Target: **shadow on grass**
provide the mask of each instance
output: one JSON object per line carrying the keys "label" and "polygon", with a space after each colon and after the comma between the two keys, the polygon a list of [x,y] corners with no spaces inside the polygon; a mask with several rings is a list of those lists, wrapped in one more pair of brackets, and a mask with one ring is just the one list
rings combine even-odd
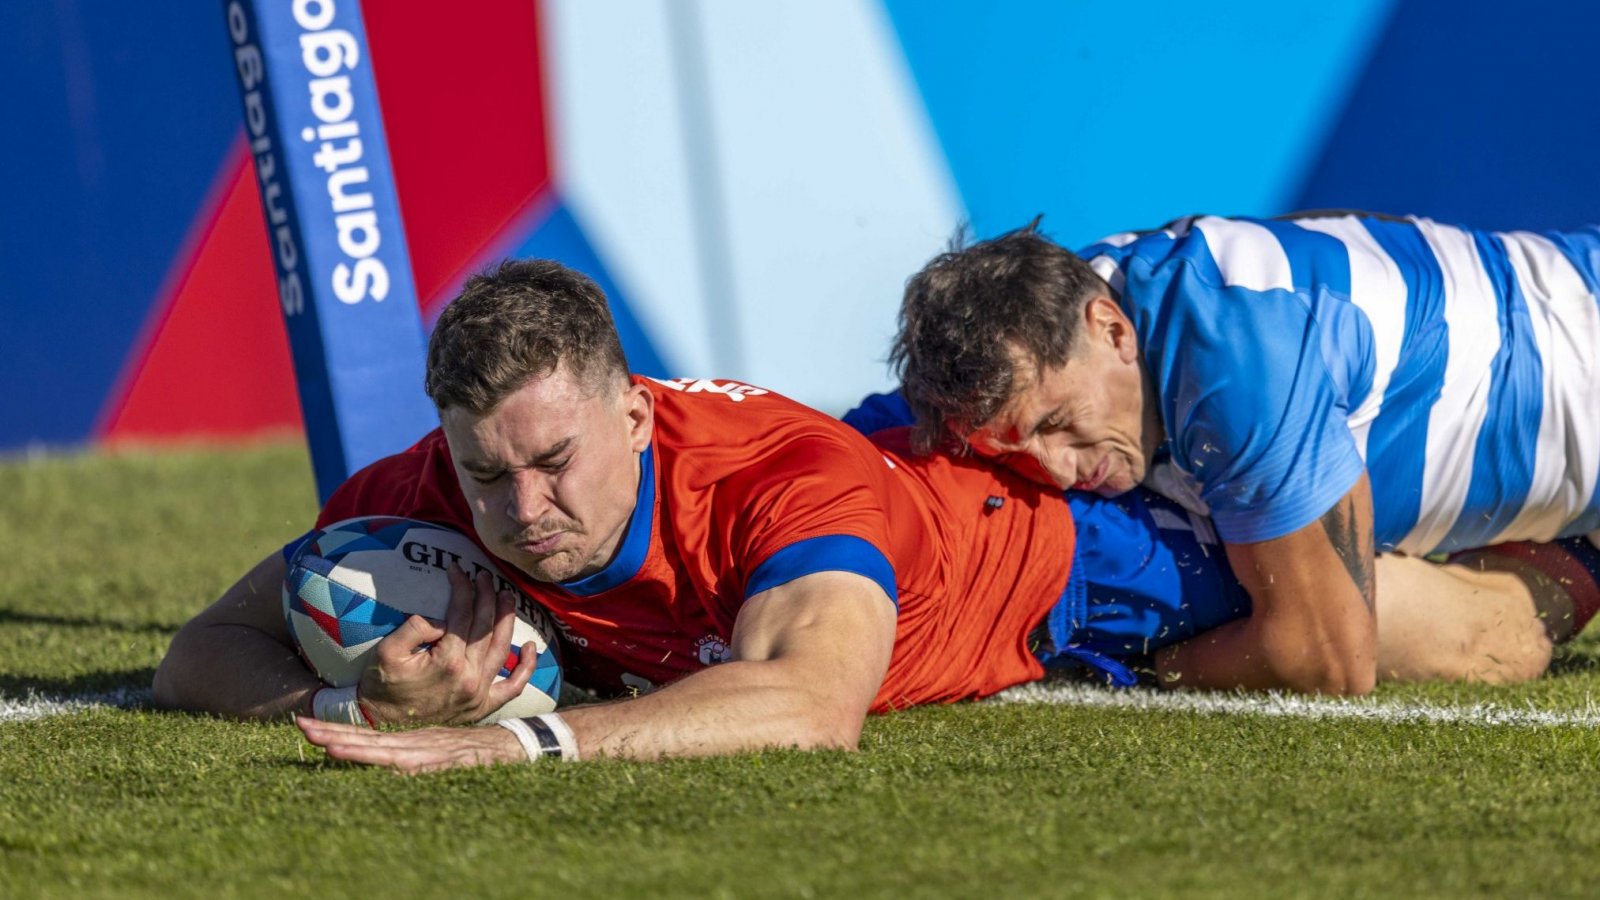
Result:
{"label": "shadow on grass", "polygon": [[91,617],[34,613],[0,609],[0,624],[42,625],[114,631],[131,633],[174,634],[178,630],[176,626],[158,623],[134,623]]}
{"label": "shadow on grass", "polygon": [[38,700],[66,702],[102,695],[133,695],[149,691],[155,670],[152,666],[133,669],[89,673],[70,677],[44,677],[25,675],[0,675],[0,702]]}

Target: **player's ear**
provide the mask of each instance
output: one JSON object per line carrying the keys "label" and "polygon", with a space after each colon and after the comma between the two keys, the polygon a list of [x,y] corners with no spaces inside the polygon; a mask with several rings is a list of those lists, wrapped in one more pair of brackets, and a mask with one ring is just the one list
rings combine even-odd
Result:
{"label": "player's ear", "polygon": [[1084,305],[1082,316],[1082,325],[1085,329],[1085,336],[1090,342],[1101,343],[1111,340],[1114,336],[1108,329],[1114,325],[1121,312],[1114,301],[1103,295],[1096,295],[1088,300]]}
{"label": "player's ear", "polygon": [[623,401],[628,423],[631,449],[635,452],[643,452],[650,442],[653,432],[653,418],[654,396],[644,384],[632,382],[624,394]]}
{"label": "player's ear", "polygon": [[1105,295],[1097,295],[1089,300],[1085,307],[1084,317],[1089,339],[1111,346],[1123,363],[1134,362],[1138,354],[1136,337],[1132,323],[1116,301]]}

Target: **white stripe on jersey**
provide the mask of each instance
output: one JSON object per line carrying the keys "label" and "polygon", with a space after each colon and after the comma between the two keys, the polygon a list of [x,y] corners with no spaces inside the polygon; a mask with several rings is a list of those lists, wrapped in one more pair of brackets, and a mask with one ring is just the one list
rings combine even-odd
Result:
{"label": "white stripe on jersey", "polygon": [[[1110,256],[1100,255],[1087,261],[1091,269],[1110,286],[1120,298],[1125,284],[1125,273]],[[1136,232],[1126,232],[1107,237],[1095,243],[1120,248],[1132,243],[1141,236]]]}
{"label": "white stripe on jersey", "polygon": [[1206,216],[1193,221],[1193,227],[1202,234],[1226,287],[1240,287],[1261,292],[1276,290],[1293,290],[1293,277],[1287,254],[1270,229],[1256,223]]}
{"label": "white stripe on jersey", "polygon": [[1525,298],[1542,365],[1543,403],[1532,481],[1521,513],[1492,541],[1524,540],[1549,541],[1587,505],[1600,475],[1600,367],[1595,358],[1600,351],[1600,308],[1570,260],[1548,239],[1530,232],[1498,233],[1504,243],[1509,261]]}
{"label": "white stripe on jersey", "polygon": [[1293,222],[1301,228],[1326,234],[1340,240],[1349,256],[1350,299],[1367,317],[1373,336],[1373,377],[1370,390],[1362,404],[1350,413],[1348,423],[1362,459],[1367,459],[1367,444],[1371,425],[1381,411],[1383,399],[1400,354],[1406,325],[1408,292],[1406,283],[1397,265],[1357,217],[1300,219]]}
{"label": "white stripe on jersey", "polygon": [[1502,341],[1494,289],[1489,280],[1470,233],[1459,229],[1441,226],[1425,218],[1414,223],[1432,250],[1442,272],[1447,349],[1448,353],[1441,395],[1429,410],[1417,410],[1428,417],[1421,505],[1417,522],[1399,547],[1408,552],[1427,553],[1444,541],[1461,513],[1471,482],[1478,435],[1487,416],[1491,382],[1491,365]]}
{"label": "white stripe on jersey", "polygon": [[1123,294],[1126,281],[1126,277],[1123,271],[1110,256],[1101,255],[1088,260],[1089,267],[1105,281],[1114,293],[1119,297]]}

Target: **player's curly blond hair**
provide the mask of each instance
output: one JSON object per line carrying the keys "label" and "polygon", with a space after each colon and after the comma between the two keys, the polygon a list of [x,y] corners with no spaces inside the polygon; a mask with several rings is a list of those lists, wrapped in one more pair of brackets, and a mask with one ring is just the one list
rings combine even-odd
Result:
{"label": "player's curly blond hair", "polygon": [[890,360],[917,421],[912,437],[913,449],[925,453],[944,443],[965,449],[965,436],[997,416],[1034,373],[1018,371],[1017,351],[1037,367],[1065,364],[1076,342],[1083,305],[1097,293],[1109,293],[1109,288],[1083,260],[1038,232],[1039,216],[1025,227],[964,247],[960,238],[907,281]]}
{"label": "player's curly blond hair", "polygon": [[604,293],[591,278],[551,260],[505,260],[493,269],[469,278],[460,294],[441,313],[428,345],[425,389],[440,411],[458,407],[482,416],[533,379],[546,377],[563,364],[575,379],[597,390],[618,378],[626,384],[628,365]]}

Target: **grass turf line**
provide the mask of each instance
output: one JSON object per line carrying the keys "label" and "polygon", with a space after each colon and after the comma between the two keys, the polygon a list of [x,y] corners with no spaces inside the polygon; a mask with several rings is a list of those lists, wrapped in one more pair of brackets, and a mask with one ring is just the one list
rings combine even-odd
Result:
{"label": "grass turf line", "polygon": [[[1600,841],[1594,802],[1600,734],[1589,728],[1485,728],[1474,724],[1206,715],[1196,710],[988,704],[910,711],[869,720],[860,754],[772,752],[715,760],[508,767],[411,779],[327,762],[289,727],[106,708],[0,726],[0,896],[280,896],[291,891],[322,896],[516,895],[565,892],[581,896],[682,895],[743,896],[880,895],[1281,896],[1583,895],[1591,892],[1585,850]],[[0,464],[0,537],[21,561],[0,571],[0,699],[142,688],[176,626],[252,563],[304,528],[315,510],[304,452],[281,446],[260,451],[76,457]],[[1383,689],[1377,702],[1584,712],[1600,684],[1591,641],[1563,655],[1557,676],[1511,690],[1440,684]]]}

